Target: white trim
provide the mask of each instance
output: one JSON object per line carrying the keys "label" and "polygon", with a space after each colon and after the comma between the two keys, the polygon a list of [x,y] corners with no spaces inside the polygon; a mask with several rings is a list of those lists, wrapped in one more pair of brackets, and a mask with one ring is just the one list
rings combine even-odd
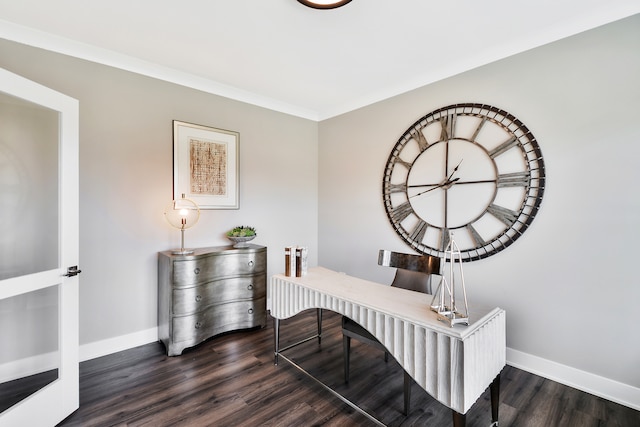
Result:
{"label": "white trim", "polygon": [[[79,348],[80,357],[80,361],[85,361],[115,353],[158,341],[158,331],[156,327],[150,329],[116,337],[83,345]],[[0,384],[10,381],[44,372],[58,368],[59,355],[56,351],[44,354],[38,355],[0,364]]]}
{"label": "white trim", "polygon": [[158,341],[158,328],[154,327],[149,329],[125,335],[115,337],[82,345],[80,347],[80,361],[85,361],[122,351],[143,345]]}
{"label": "white trim", "polygon": [[24,358],[2,364],[0,364],[0,384],[39,373],[59,368],[58,364],[59,356],[58,352],[50,352],[48,353]]}
{"label": "white trim", "polygon": [[318,121],[319,117],[318,113],[299,106],[290,104],[197,76],[105,49],[93,46],[0,19],[0,37],[12,41],[112,67],[150,77],[257,106],[311,120]]}
{"label": "white trim", "polygon": [[512,366],[557,382],[620,404],[640,411],[640,388],[635,387],[591,373],[513,349],[507,347],[507,364]]}

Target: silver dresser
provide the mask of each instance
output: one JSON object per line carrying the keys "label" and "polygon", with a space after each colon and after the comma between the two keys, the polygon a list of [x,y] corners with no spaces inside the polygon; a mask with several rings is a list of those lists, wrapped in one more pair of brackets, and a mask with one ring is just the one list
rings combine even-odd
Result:
{"label": "silver dresser", "polygon": [[213,247],[196,249],[192,255],[174,255],[169,251],[160,252],[158,260],[158,319],[159,339],[164,343],[168,356],[180,355],[185,348],[191,347],[211,337],[225,332],[266,325],[266,276],[267,254],[266,247],[251,244],[244,248],[234,248],[230,246]]}

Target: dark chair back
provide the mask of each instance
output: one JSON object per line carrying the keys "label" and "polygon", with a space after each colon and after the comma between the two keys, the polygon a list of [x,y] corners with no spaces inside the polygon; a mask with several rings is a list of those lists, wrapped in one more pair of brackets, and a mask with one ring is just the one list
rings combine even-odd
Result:
{"label": "dark chair back", "polygon": [[433,274],[439,275],[441,272],[441,267],[440,258],[428,255],[418,255],[401,253],[385,250],[379,250],[378,265],[396,268],[396,274],[391,286],[397,287],[430,294],[432,293],[431,278]]}

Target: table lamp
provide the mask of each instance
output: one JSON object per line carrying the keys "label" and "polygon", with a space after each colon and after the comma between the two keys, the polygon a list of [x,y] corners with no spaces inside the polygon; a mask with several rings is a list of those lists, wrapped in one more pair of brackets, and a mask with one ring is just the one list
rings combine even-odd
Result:
{"label": "table lamp", "polygon": [[180,249],[172,251],[172,254],[179,255],[184,255],[193,254],[194,250],[184,248],[184,232],[185,230],[194,226],[198,222],[200,214],[200,210],[198,206],[193,200],[185,198],[185,194],[182,194],[182,198],[174,200],[168,205],[164,212],[164,215],[168,223],[181,231],[181,245]]}

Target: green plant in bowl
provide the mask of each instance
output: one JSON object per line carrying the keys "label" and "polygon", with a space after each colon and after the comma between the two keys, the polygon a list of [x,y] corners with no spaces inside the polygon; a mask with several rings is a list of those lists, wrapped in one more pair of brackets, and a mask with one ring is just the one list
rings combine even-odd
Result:
{"label": "green plant in bowl", "polygon": [[257,234],[255,228],[248,226],[237,226],[230,230],[226,234],[227,238],[234,243],[233,248],[241,248],[248,247],[248,241],[253,240]]}
{"label": "green plant in bowl", "polygon": [[254,238],[257,234],[255,228],[248,226],[237,226],[232,229],[226,233],[227,237],[249,237],[254,236]]}

